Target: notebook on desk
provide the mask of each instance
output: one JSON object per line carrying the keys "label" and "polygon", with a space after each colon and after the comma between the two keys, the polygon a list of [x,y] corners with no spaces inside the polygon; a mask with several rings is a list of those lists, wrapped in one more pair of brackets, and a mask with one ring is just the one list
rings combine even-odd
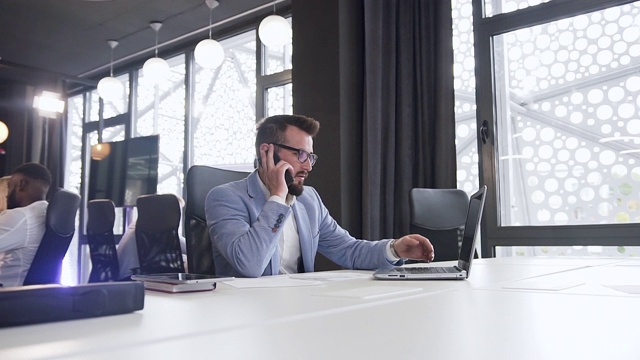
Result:
{"label": "notebook on desk", "polygon": [[464,279],[468,278],[474,254],[478,230],[480,223],[485,200],[487,187],[483,186],[475,193],[470,198],[465,225],[463,238],[457,266],[434,266],[434,265],[415,267],[396,267],[389,269],[381,269],[374,272],[374,278],[385,280],[423,280],[440,279],[444,280],[451,279]]}

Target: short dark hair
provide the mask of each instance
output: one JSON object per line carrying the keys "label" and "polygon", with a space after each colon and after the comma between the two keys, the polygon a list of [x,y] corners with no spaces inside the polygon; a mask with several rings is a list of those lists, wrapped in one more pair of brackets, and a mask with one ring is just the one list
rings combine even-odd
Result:
{"label": "short dark hair", "polygon": [[34,180],[38,180],[44,182],[46,186],[50,186],[52,181],[52,177],[48,169],[42,165],[37,163],[25,163],[15,168],[12,174],[21,174],[29,178]]}
{"label": "short dark hair", "polygon": [[295,126],[309,135],[313,137],[318,133],[320,125],[318,121],[310,117],[299,115],[274,115],[261,120],[257,125],[257,131],[255,145],[257,157],[260,154],[259,149],[261,144],[266,143],[284,143],[284,133],[288,126]]}

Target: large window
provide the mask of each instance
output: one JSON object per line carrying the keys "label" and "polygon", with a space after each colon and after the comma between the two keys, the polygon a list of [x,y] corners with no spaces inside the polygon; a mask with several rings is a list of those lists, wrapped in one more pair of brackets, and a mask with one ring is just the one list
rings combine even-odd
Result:
{"label": "large window", "polygon": [[184,54],[166,60],[170,67],[170,74],[168,78],[158,84],[154,84],[144,77],[142,71],[138,72],[137,107],[134,119],[134,127],[133,137],[159,135],[160,142],[159,147],[158,181],[157,192],[182,195],[183,179],[183,162],[185,143],[185,80],[186,68]]}
{"label": "large window", "polygon": [[192,116],[193,142],[193,163],[227,167],[253,163],[254,154],[253,143],[255,136],[256,110],[256,40],[254,31],[249,31],[221,42],[227,55],[225,61],[218,69],[206,69],[199,66],[195,67],[194,111]]}
{"label": "large window", "polygon": [[[604,255],[627,255],[639,252],[632,245],[640,245],[640,147],[640,2],[624,1],[593,1],[587,6],[581,2],[549,1],[502,1],[474,0],[474,21],[476,36],[478,107],[480,134],[485,134],[480,151],[482,180],[493,188],[485,215],[487,244],[483,250],[502,245],[541,245],[540,252],[572,255],[593,252]],[[557,245],[573,245],[573,247],[550,248]]]}

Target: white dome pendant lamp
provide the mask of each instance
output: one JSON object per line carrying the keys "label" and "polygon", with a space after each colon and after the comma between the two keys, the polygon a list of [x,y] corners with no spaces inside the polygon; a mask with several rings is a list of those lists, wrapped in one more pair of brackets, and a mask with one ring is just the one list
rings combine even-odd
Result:
{"label": "white dome pendant lamp", "polygon": [[265,46],[272,47],[281,47],[288,44],[292,41],[292,30],[287,20],[281,16],[275,14],[275,1],[274,3],[274,14],[268,16],[261,21],[258,30],[260,40]]}
{"label": "white dome pendant lamp", "polygon": [[158,57],[158,32],[162,25],[162,22],[151,22],[150,27],[154,30],[156,34],[155,51],[155,57],[149,59],[144,63],[143,68],[143,75],[146,81],[153,85],[156,85],[164,81],[169,77],[170,73],[170,68],[168,63],[163,59]]}
{"label": "white dome pendant lamp", "polygon": [[208,6],[210,11],[209,20],[209,38],[201,41],[197,45],[194,51],[195,62],[203,68],[214,69],[218,67],[223,63],[225,55],[222,45],[217,41],[212,39],[212,32],[211,28],[212,20],[212,10],[219,5],[219,2],[215,0],[205,0],[206,5]]}
{"label": "white dome pendant lamp", "polygon": [[99,96],[105,101],[115,101],[122,97],[124,91],[124,87],[120,80],[114,77],[113,76],[113,49],[118,45],[118,41],[112,40],[108,40],[107,43],[110,47],[111,51],[110,66],[110,76],[102,78],[97,85],[97,91]]}

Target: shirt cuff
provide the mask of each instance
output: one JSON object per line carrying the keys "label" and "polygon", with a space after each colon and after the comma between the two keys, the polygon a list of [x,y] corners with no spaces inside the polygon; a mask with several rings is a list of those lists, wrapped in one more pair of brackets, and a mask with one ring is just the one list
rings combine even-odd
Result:
{"label": "shirt cuff", "polygon": [[389,262],[392,264],[394,264],[398,262],[401,258],[394,256],[392,251],[391,250],[391,245],[392,241],[388,241],[385,247],[385,256],[388,262]]}
{"label": "shirt cuff", "polygon": [[283,205],[286,205],[286,202],[281,197],[276,195],[272,195],[268,200],[270,201],[274,201]]}

